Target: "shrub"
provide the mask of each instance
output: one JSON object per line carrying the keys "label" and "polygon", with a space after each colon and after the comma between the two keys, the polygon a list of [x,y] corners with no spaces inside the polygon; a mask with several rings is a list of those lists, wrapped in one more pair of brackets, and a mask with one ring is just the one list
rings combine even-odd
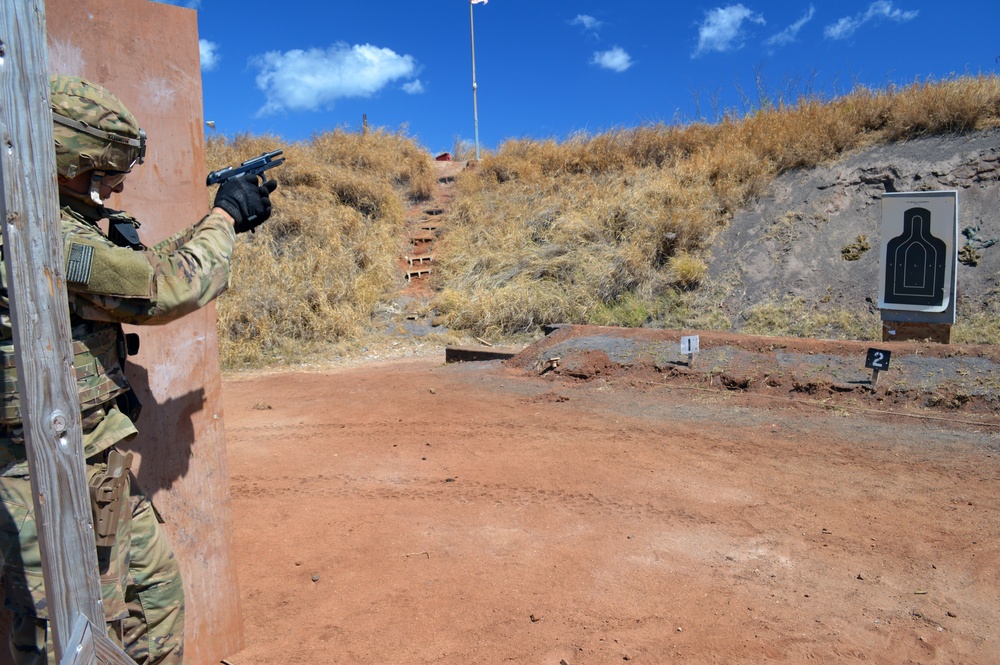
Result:
{"label": "shrub", "polygon": [[211,170],[239,162],[283,146],[287,162],[268,174],[280,182],[273,198],[273,217],[253,233],[239,235],[233,261],[232,288],[218,300],[221,363],[228,368],[300,360],[316,350],[349,345],[364,336],[379,305],[392,298],[400,283],[397,260],[406,200],[426,198],[432,191],[435,177],[429,156],[403,135],[380,131],[354,134],[338,131],[318,135],[311,141],[284,146],[276,136],[217,138],[208,141],[207,156]]}

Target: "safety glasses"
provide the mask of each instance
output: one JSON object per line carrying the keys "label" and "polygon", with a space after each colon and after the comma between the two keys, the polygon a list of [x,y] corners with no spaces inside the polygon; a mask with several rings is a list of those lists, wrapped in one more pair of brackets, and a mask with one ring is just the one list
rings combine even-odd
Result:
{"label": "safety glasses", "polygon": [[119,186],[124,181],[131,171],[118,171],[104,170],[101,176],[103,183],[113,190]]}

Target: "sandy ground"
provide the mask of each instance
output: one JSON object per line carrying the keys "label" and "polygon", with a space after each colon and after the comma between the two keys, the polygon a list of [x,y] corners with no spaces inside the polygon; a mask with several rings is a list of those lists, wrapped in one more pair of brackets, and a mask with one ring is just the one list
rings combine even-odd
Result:
{"label": "sandy ground", "polygon": [[993,663],[1000,661],[999,427],[996,415],[938,412],[939,421],[827,408],[733,391],[590,376],[586,380],[491,362],[444,365],[442,355],[329,370],[226,378],[224,400],[246,648],[227,660],[234,665],[289,663],[762,663],[766,662]]}

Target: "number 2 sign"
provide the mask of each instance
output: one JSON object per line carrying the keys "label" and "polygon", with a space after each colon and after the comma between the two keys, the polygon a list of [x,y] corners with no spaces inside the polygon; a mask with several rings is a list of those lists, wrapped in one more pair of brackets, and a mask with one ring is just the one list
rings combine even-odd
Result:
{"label": "number 2 sign", "polygon": [[891,355],[891,351],[869,348],[867,352],[865,367],[869,369],[884,371],[889,369]]}

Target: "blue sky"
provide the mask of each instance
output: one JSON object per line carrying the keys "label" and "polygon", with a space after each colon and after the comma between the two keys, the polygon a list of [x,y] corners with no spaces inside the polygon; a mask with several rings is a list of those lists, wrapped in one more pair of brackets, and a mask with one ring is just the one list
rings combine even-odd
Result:
{"label": "blue sky", "polygon": [[[723,109],[746,110],[745,101],[756,102],[758,77],[770,95],[791,89],[832,95],[849,91],[856,83],[877,87],[961,74],[996,73],[1000,65],[1000,2],[992,0],[946,2],[923,0],[848,0],[704,2],[561,0],[479,0],[473,5],[480,145],[491,150],[507,138],[563,139],[576,132],[598,133],[617,127],[716,119]],[[205,115],[223,135],[272,133],[293,142],[333,128],[359,129],[365,114],[370,125],[405,131],[432,153],[452,150],[456,140],[474,142],[469,0],[384,0],[376,2],[180,0],[168,3],[198,10]]]}

